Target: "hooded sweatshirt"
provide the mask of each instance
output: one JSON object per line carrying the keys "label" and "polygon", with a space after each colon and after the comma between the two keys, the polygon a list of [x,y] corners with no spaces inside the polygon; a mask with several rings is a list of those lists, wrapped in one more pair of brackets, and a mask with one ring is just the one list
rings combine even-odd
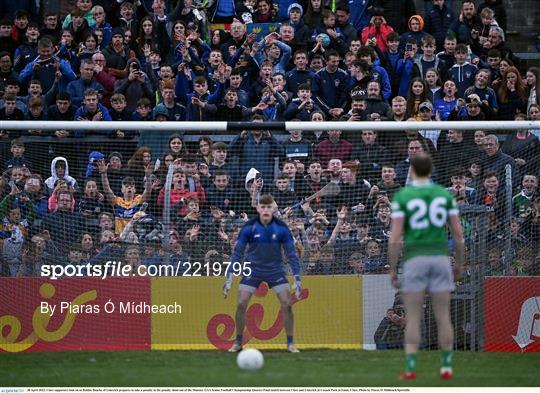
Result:
{"label": "hooded sweatshirt", "polygon": [[50,192],[54,191],[55,183],[59,178],[56,171],[56,163],[59,161],[63,161],[65,166],[65,175],[63,176],[63,180],[76,189],[77,187],[77,181],[73,177],[69,176],[69,166],[66,158],[62,157],[55,157],[51,163],[51,177],[45,180],[45,184],[46,184]]}
{"label": "hooded sweatshirt", "polygon": [[[418,54],[424,53],[421,48],[422,43],[422,39],[428,34],[423,30],[424,26],[424,22],[423,18],[419,15],[414,15],[409,18],[408,25],[409,30],[404,33],[400,37],[399,51],[405,51],[406,44],[409,39],[413,39],[416,41],[418,48]],[[413,19],[417,19],[420,25],[419,27],[419,31],[414,32],[411,28],[411,22]]]}

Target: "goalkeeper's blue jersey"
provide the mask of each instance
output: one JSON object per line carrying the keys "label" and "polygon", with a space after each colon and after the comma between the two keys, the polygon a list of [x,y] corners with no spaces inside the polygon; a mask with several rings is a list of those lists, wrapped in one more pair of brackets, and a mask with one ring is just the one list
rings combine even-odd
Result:
{"label": "goalkeeper's blue jersey", "polygon": [[[300,265],[292,234],[286,224],[281,220],[274,218],[267,226],[263,225],[258,217],[248,221],[241,230],[231,258],[232,263],[242,261],[249,262],[252,270],[252,276],[263,278],[285,273],[283,262],[283,258],[282,247],[287,257],[288,262],[292,269],[294,275],[300,275]],[[247,246],[247,254],[245,258],[243,257]]]}

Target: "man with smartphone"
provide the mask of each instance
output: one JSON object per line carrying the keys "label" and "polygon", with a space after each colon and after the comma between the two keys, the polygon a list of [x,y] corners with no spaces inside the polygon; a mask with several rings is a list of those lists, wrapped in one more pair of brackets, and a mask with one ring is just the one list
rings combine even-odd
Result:
{"label": "man with smartphone", "polygon": [[134,58],[130,58],[128,61],[128,71],[129,69],[128,77],[121,80],[117,80],[115,84],[115,93],[122,93],[126,98],[128,111],[135,111],[137,107],[137,102],[142,98],[147,98],[152,101],[153,97],[153,93],[150,81],[145,72],[142,71],[138,59]]}

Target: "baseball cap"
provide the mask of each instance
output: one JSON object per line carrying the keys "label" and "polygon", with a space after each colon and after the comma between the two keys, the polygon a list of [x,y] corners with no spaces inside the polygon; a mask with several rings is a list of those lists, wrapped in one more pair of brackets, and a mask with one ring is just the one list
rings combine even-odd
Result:
{"label": "baseball cap", "polygon": [[419,107],[419,111],[424,110],[422,109],[427,109],[431,111],[435,110],[434,109],[433,106],[430,102],[426,101],[424,102],[422,102]]}

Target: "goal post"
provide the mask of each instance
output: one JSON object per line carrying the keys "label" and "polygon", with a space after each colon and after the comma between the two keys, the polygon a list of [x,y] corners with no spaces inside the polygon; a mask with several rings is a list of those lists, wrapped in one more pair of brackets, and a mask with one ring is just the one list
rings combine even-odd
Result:
{"label": "goal post", "polygon": [[[297,343],[300,348],[393,349],[402,346],[403,328],[402,302],[388,279],[387,245],[390,223],[390,206],[394,193],[410,182],[408,159],[421,150],[432,154],[434,165],[433,180],[447,188],[458,200],[467,248],[467,269],[451,300],[457,350],[527,350],[538,347],[540,325],[528,317],[535,310],[529,298],[537,299],[540,252],[540,202],[537,177],[540,172],[540,147],[533,135],[540,135],[540,121],[376,122],[165,122],[0,121],[0,193],[0,331],[8,325],[0,340],[0,351],[86,349],[224,349],[234,338],[234,300],[221,301],[222,278],[240,229],[256,212],[254,205],[263,193],[272,193],[281,216],[293,234],[305,281],[303,298],[294,305],[299,330]],[[30,337],[36,342],[23,341],[23,333],[32,333],[33,313],[41,302],[74,302],[104,308],[109,296],[113,302],[123,302],[124,312],[139,303],[157,304],[182,300],[186,315],[140,315],[136,313],[85,315],[63,335],[48,336],[45,328]],[[279,348],[284,334],[278,306],[267,287],[261,286],[254,297],[246,337],[261,348]],[[430,304],[427,300],[422,330],[423,348],[436,348],[437,337]],[[111,330],[111,318],[134,333],[124,337]],[[60,326],[63,317],[38,317],[42,325]],[[56,130],[85,131],[84,137],[57,137]],[[315,194],[328,183],[335,183],[340,190],[330,195]],[[124,266],[131,266],[130,275],[118,274]],[[518,144],[513,134],[524,129]],[[242,262],[235,271],[242,274],[246,266]],[[501,314],[508,317],[498,327]],[[289,210],[305,199],[311,201]]]}

